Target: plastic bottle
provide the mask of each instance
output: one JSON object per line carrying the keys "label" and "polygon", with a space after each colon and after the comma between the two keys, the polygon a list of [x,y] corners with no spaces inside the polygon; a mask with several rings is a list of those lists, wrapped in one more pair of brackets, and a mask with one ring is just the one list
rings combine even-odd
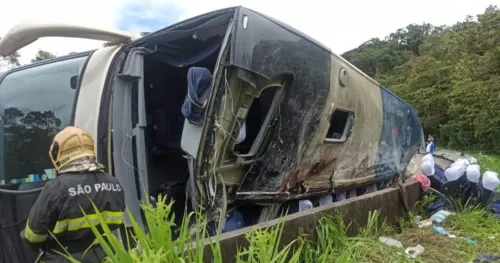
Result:
{"label": "plastic bottle", "polygon": [[401,242],[395,239],[382,236],[380,236],[379,239],[380,242],[390,246],[401,248],[403,248],[403,246]]}
{"label": "plastic bottle", "polygon": [[453,215],[456,213],[444,210],[439,210],[439,211],[432,215],[430,218],[433,222],[440,223],[444,222],[444,221],[448,216]]}

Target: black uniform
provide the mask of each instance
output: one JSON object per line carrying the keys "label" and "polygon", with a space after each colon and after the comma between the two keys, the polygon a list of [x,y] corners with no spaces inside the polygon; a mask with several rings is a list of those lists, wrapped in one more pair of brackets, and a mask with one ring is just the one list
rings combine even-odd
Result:
{"label": "black uniform", "polygon": [[[101,247],[94,244],[95,236],[82,210],[87,214],[87,218],[100,229],[96,212],[91,202],[93,202],[112,231],[118,228],[123,224],[123,216],[125,208],[124,193],[117,179],[103,172],[92,172],[78,173],[62,173],[55,179],[46,184],[30,212],[26,228],[21,234],[27,241],[31,248],[36,249],[42,248],[46,253],[43,258],[43,262],[69,262],[63,257],[52,251],[64,252],[58,242],[64,246],[69,253],[82,262],[100,262],[105,255]],[[85,251],[85,258],[81,257]],[[87,250],[92,245],[93,249]],[[52,236],[56,236],[57,242]]]}

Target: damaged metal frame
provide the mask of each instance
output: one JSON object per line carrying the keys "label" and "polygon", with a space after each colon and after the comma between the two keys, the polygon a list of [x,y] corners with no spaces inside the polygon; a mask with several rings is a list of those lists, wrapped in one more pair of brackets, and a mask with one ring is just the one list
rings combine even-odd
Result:
{"label": "damaged metal frame", "polygon": [[[115,81],[113,89],[113,112],[119,112],[122,114],[113,114],[113,144],[122,146],[114,149],[113,154],[115,175],[120,181],[124,189],[126,202],[129,209],[137,222],[142,227],[144,225],[140,216],[140,199],[144,205],[148,202],[148,188],[145,139],[144,130],[146,127],[146,120],[144,90],[144,69],[143,65],[144,55],[154,52],[142,47],[130,50],[127,56],[121,73],[117,75]],[[136,123],[132,123],[132,108],[133,86],[137,84],[138,110],[138,117]],[[134,152],[132,149],[132,137],[135,137],[137,167],[134,167]],[[127,213],[123,221],[128,228],[132,225]],[[138,195],[135,182],[136,172],[139,183],[139,197]]]}
{"label": "damaged metal frame", "polygon": [[[139,118],[134,128],[128,121],[131,113],[113,114],[113,145],[122,145],[121,149],[114,148],[115,174],[134,181],[132,174],[137,173],[141,190],[138,198],[127,195],[127,203],[135,216],[139,213],[139,199],[145,202],[147,186],[147,169],[143,150],[137,153],[137,168],[129,166],[135,158],[132,154],[132,143],[127,137],[135,127],[137,149],[145,149],[144,138],[143,70],[140,66],[148,45],[148,39],[177,30],[190,31],[189,26],[202,27],[204,34],[208,34],[212,22],[220,27],[220,17],[232,13],[232,18],[228,23],[216,63],[199,145],[196,156],[188,156],[189,175],[187,188],[194,210],[225,211],[227,204],[240,201],[259,203],[282,203],[288,200],[319,196],[390,180],[397,174],[404,170],[422,142],[421,126],[416,113],[410,106],[355,67],[313,39],[281,22],[243,7],[237,7],[216,11],[187,20],[151,34],[125,47],[130,52],[122,74],[116,80],[113,97],[113,112],[131,108],[131,84],[139,83]],[[269,110],[248,153],[240,154],[233,151],[235,144],[234,134],[238,133],[254,99],[259,97],[266,88],[276,88]],[[327,138],[332,116],[336,110],[347,112],[348,117],[340,139]],[[129,187],[126,192],[133,193],[137,191]]]}

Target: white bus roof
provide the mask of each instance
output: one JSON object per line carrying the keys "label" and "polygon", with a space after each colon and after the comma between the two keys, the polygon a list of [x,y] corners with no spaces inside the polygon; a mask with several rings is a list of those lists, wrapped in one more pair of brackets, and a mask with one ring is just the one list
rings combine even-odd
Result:
{"label": "white bus roof", "polygon": [[115,30],[99,28],[95,28],[81,25],[65,23],[46,22],[34,21],[29,21],[17,25],[10,29],[7,34],[0,39],[0,56],[7,56],[12,54],[22,48],[34,42],[38,39],[44,37],[61,37],[80,38],[96,40],[109,41],[122,43],[134,40],[141,37],[131,33]]}

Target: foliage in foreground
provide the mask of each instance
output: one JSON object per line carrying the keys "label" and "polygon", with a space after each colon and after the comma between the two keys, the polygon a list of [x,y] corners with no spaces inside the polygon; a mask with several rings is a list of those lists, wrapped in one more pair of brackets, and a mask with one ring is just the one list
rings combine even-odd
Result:
{"label": "foliage in foreground", "polygon": [[[235,256],[236,262],[240,263],[289,262],[319,263],[334,262],[342,263],[357,262],[462,262],[472,260],[482,253],[500,254],[500,221],[488,212],[478,208],[465,208],[453,216],[448,217],[443,227],[448,231],[460,237],[466,237],[477,240],[478,244],[472,244],[461,238],[454,239],[437,234],[430,228],[417,228],[414,223],[414,215],[429,216],[425,214],[425,209],[435,198],[431,196],[416,204],[415,208],[406,220],[400,220],[402,232],[398,233],[384,222],[380,222],[380,211],[369,211],[368,221],[357,236],[348,236],[348,230],[354,223],[345,224],[340,214],[321,217],[318,222],[315,242],[310,242],[304,234],[285,246],[281,246],[282,240],[283,222],[266,229],[256,229],[245,234],[249,246],[239,248]],[[180,226],[176,228],[171,210],[173,202],[167,203],[165,198],[159,198],[157,206],[153,208],[151,204],[144,206],[146,223],[150,231],[146,234],[133,219],[132,222],[134,233],[133,240],[140,248],[132,248],[131,243],[126,246],[112,234],[101,216],[99,216],[106,237],[101,236],[95,226],[91,224],[92,229],[108,255],[108,262],[156,262],[203,262],[206,247],[213,256],[212,262],[222,262],[222,251],[217,236],[210,238],[204,227],[206,223],[201,215],[194,213],[185,216]],[[424,254],[415,259],[409,258],[405,255],[404,249],[391,247],[379,242],[378,236],[390,236],[402,242],[405,248],[419,244],[425,247]],[[196,222],[196,234],[192,235],[188,222]],[[212,241],[209,246],[204,246],[206,237]],[[70,259],[73,263],[79,263],[74,259]]]}
{"label": "foliage in foreground", "polygon": [[[176,226],[174,222],[175,216],[172,212],[173,202],[167,203],[166,197],[159,197],[155,208],[150,204],[143,206],[147,225],[149,232],[144,232],[128,211],[134,234],[128,233],[123,239],[128,241],[131,236],[134,243],[139,245],[134,248],[133,244],[124,245],[110,230],[96,206],[93,207],[99,215],[100,226],[106,235],[101,236],[97,226],[88,221],[99,242],[107,254],[109,263],[133,263],[140,262],[145,263],[198,262],[202,262],[205,251],[205,239],[210,240],[209,250],[213,256],[212,262],[222,262],[222,253],[218,236],[210,238],[205,227],[207,221],[199,214],[193,212],[184,216],[180,226]],[[280,247],[283,222],[265,229],[257,229],[245,235],[250,245],[245,248],[241,248],[235,256],[238,262],[244,263],[257,262],[298,262],[303,244],[296,240],[282,248]],[[73,263],[80,262],[69,256],[66,257]],[[190,228],[190,222],[194,222],[194,229]]]}

